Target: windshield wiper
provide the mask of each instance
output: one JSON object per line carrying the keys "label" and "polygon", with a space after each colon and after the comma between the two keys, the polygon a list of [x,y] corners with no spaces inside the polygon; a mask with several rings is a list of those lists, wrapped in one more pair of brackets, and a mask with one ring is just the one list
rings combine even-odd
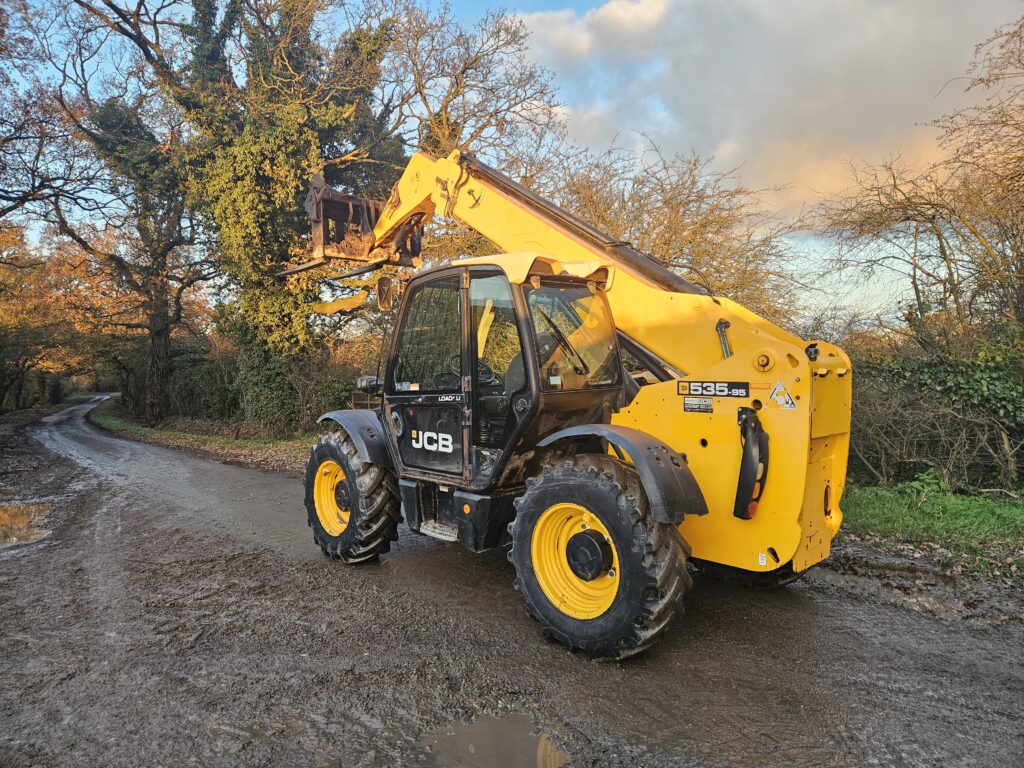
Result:
{"label": "windshield wiper", "polygon": [[559,346],[563,349],[570,358],[575,358],[578,364],[572,363],[574,372],[579,375],[589,375],[590,371],[589,367],[580,353],[576,350],[568,339],[547,314],[540,307],[535,308],[543,318],[553,333]]}

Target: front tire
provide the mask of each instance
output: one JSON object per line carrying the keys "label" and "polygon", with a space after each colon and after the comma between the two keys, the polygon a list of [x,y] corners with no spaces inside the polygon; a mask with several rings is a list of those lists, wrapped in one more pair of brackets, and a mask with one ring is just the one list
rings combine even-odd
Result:
{"label": "front tire", "polygon": [[510,528],[513,544],[509,557],[516,569],[516,588],[523,594],[528,612],[538,621],[546,635],[573,650],[598,658],[623,658],[642,652],[652,643],[681,608],[683,595],[693,583],[685,564],[690,550],[676,527],[654,522],[636,470],[629,464],[606,455],[582,455],[554,467],[544,467],[540,475],[528,481],[526,494],[516,500],[517,516]]}
{"label": "front tire", "polygon": [[389,543],[397,539],[397,526],[400,519],[400,503],[395,481],[391,473],[381,466],[361,461],[354,443],[344,430],[321,435],[312,448],[306,467],[305,486],[305,501],[308,525],[312,528],[314,540],[326,555],[350,563],[359,563],[374,559],[391,548]]}

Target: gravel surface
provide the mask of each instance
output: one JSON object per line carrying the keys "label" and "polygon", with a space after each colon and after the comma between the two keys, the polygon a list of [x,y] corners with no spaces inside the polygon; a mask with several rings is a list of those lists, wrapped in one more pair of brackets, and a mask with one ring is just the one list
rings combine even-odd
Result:
{"label": "gravel surface", "polygon": [[853,545],[787,589],[765,594],[707,580],[697,583],[684,614],[649,653],[620,664],[593,663],[545,641],[521,604],[504,551],[477,555],[402,531],[398,546],[378,564],[353,568],[322,558],[306,527],[300,480],[291,475],[252,470],[111,436],[84,422],[87,403],[0,438],[0,463],[7,500],[49,504],[48,537],[0,551],[0,766],[276,766],[485,765],[486,745],[458,758],[433,748],[476,722],[505,737],[505,754],[549,756],[541,763],[581,766],[1018,766],[1024,763],[1024,628],[1020,595],[976,582],[957,582],[918,564],[872,556]]}

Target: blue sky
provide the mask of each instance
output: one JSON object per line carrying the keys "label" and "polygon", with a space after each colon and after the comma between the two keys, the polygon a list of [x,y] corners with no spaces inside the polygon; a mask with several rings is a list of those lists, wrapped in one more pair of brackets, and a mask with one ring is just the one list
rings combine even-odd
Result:
{"label": "blue sky", "polygon": [[502,5],[479,0],[463,0],[459,2],[453,2],[453,8],[460,17],[465,20],[471,20],[478,17],[489,8],[504,7],[513,12],[525,13],[569,9],[585,11],[594,7],[600,3],[588,2],[559,2],[555,0],[522,0],[518,2]]}

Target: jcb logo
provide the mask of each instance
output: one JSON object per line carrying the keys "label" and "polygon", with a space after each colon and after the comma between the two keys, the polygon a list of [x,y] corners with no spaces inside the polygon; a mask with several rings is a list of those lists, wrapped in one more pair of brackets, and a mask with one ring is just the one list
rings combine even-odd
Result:
{"label": "jcb logo", "polygon": [[412,447],[419,449],[444,453],[453,453],[453,437],[449,434],[425,431],[412,430],[411,434],[412,440]]}

